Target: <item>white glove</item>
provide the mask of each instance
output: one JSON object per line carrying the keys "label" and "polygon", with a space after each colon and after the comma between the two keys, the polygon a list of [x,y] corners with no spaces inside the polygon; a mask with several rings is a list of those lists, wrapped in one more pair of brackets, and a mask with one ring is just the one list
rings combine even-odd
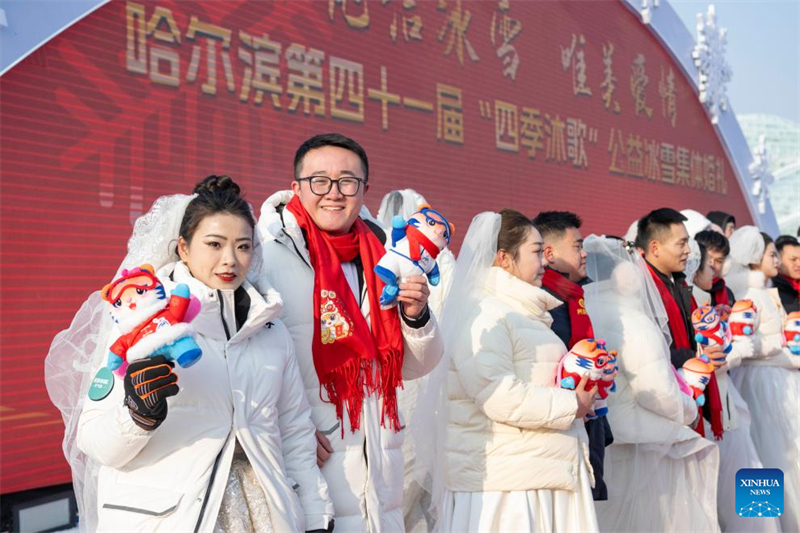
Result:
{"label": "white glove", "polygon": [[754,345],[751,339],[746,336],[736,336],[733,341],[731,351],[727,357],[727,365],[729,370],[740,366],[742,359],[752,358],[754,354]]}

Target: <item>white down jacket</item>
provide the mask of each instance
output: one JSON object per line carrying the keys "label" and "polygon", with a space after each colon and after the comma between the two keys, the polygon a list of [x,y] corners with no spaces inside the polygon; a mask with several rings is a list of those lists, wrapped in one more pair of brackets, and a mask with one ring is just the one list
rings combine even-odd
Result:
{"label": "white down jacket", "polygon": [[669,348],[661,331],[637,304],[640,299],[620,296],[609,291],[603,291],[599,296],[595,290],[588,292],[586,302],[595,334],[605,340],[609,349],[617,350],[620,372],[615,381],[617,390],[609,395],[608,402],[609,409],[608,420],[613,429],[615,444],[661,443],[666,444],[683,441],[695,441],[696,449],[712,445],[688,427],[698,417],[698,408],[693,398],[681,391],[670,360]]}
{"label": "white down jacket", "polygon": [[484,297],[470,322],[464,325],[464,333],[454,345],[447,348],[451,360],[448,380],[449,412],[446,446],[447,489],[455,492],[518,491],[542,489],[578,490],[579,461],[583,461],[590,472],[588,440],[582,420],[575,420],[578,404],[575,392],[555,387],[558,363],[568,350],[550,328],[552,321],[548,310],[562,303],[542,289],[526,283],[498,267],[491,267],[484,286]]}
{"label": "white down jacket", "polygon": [[[100,401],[85,401],[78,429],[78,447],[101,465],[98,482],[99,531],[212,531],[216,522],[237,440],[246,454],[267,497],[273,529],[277,532],[296,532],[325,527],[334,514],[326,483],[316,464],[316,439],[290,336],[278,318],[282,304],[276,292],[270,291],[266,300],[246,282],[237,299],[250,305],[246,320],[236,332],[233,291],[212,290],[191,276],[183,262],[165,266],[158,274],[168,292],[177,283],[186,283],[203,306],[192,323],[198,333],[195,338],[203,353],[201,360],[189,369],[176,368],[180,393],[168,399],[168,417],[158,429],[148,432],[135,425],[123,405],[124,385],[118,378],[110,394]],[[232,334],[227,339],[226,326]]]}
{"label": "white down jacket", "polygon": [[792,369],[800,369],[800,357],[791,354],[785,346],[783,334],[783,325],[786,318],[786,314],[776,288],[768,287],[768,280],[763,272],[746,269],[725,276],[726,282],[740,300],[745,299],[752,300],[758,310],[759,318],[759,326],[752,337],[754,348],[754,357],[742,360],[742,366],[753,365],[766,365]]}
{"label": "white down jacket", "polygon": [[[321,469],[328,483],[335,510],[335,530],[350,533],[394,533],[404,531],[402,506],[404,467],[402,448],[404,433],[380,426],[381,407],[379,398],[375,395],[365,398],[360,431],[350,432],[350,423],[345,411],[343,433],[333,405],[322,400],[319,380],[314,366],[312,350],[313,324],[313,297],[314,275],[302,231],[292,213],[282,208],[293,198],[290,190],[273,194],[262,206],[258,226],[265,241],[262,246],[267,280],[281,293],[285,304],[282,318],[294,340],[299,366],[312,412],[312,419],[317,429],[330,440],[334,452]],[[403,378],[407,380],[424,376],[436,366],[443,354],[443,343],[435,317],[431,315],[430,322],[418,329],[411,328],[401,319],[404,348]],[[352,263],[344,263],[342,268],[365,317],[369,323],[369,303],[364,294],[358,294],[357,269]],[[373,221],[367,210],[363,208],[361,216]],[[259,280],[253,280],[258,287]]]}

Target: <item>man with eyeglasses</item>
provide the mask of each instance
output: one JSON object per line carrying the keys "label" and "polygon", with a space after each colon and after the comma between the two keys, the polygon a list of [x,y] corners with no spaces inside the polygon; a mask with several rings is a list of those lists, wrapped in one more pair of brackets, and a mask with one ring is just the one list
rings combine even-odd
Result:
{"label": "man with eyeglasses", "polygon": [[[279,291],[285,305],[282,320],[291,333],[317,431],[318,461],[328,484],[335,510],[337,531],[403,532],[404,460],[402,450],[404,426],[397,407],[397,388],[406,380],[424,376],[436,366],[444,350],[437,322],[428,307],[429,290],[425,276],[411,276],[400,284],[399,306],[383,311],[378,300],[383,287],[373,268],[384,252],[385,234],[363,205],[369,186],[369,166],[366,153],[358,143],[340,134],[322,134],[305,141],[295,153],[292,190],[275,193],[263,204],[258,226],[266,242],[262,247],[266,279],[260,280],[260,289],[267,294],[270,285]],[[317,510],[306,508],[306,530],[332,529],[332,518]]]}

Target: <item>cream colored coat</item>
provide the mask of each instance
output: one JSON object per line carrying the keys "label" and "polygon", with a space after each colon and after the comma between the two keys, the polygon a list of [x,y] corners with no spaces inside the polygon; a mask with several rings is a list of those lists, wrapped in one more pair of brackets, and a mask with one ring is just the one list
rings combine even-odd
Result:
{"label": "cream colored coat", "polygon": [[447,488],[452,491],[512,491],[546,489],[577,490],[580,460],[591,470],[588,458],[588,441],[582,420],[575,420],[578,406],[575,392],[555,387],[557,367],[567,349],[550,328],[552,321],[548,311],[561,303],[545,291],[522,281],[497,267],[492,267],[485,284],[485,296],[470,323],[464,325],[464,334],[456,345],[448,347],[451,357],[448,381],[449,413],[446,448]]}
{"label": "cream colored coat", "polygon": [[764,273],[760,271],[745,270],[726,276],[726,283],[735,293],[739,299],[751,299],[759,312],[759,326],[752,337],[754,348],[753,357],[742,361],[742,365],[768,365],[791,369],[800,369],[800,357],[794,355],[786,348],[782,331],[786,315],[776,288],[770,287]]}
{"label": "cream colored coat", "polygon": [[[609,422],[613,428],[615,444],[672,443],[693,440],[698,449],[710,444],[688,427],[698,417],[698,408],[693,398],[681,391],[670,360],[668,346],[661,331],[637,304],[639,298],[623,297],[611,293],[596,297],[587,295],[586,304],[591,317],[595,334],[605,340],[609,349],[618,350],[620,371],[616,379],[616,391],[609,395]],[[696,449],[690,448],[684,451],[693,453]]]}

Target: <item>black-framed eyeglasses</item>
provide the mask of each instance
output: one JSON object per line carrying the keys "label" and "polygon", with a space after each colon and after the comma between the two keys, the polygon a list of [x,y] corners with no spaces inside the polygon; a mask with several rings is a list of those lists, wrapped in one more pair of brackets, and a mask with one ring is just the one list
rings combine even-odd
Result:
{"label": "black-framed eyeglasses", "polygon": [[312,177],[299,178],[295,180],[299,182],[308,181],[310,186],[311,192],[319,196],[323,196],[329,193],[335,182],[339,191],[343,196],[350,197],[357,195],[364,180],[354,177],[344,177],[334,180],[326,176],[310,176]]}

